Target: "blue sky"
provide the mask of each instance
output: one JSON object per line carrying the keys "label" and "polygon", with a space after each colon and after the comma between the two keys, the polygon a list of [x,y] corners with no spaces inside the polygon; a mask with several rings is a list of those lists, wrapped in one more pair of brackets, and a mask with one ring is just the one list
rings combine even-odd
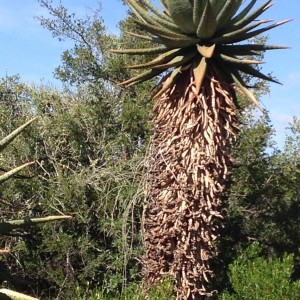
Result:
{"label": "blue sky", "polygon": [[[44,83],[57,84],[53,78],[53,71],[60,63],[60,54],[70,46],[70,42],[62,43],[53,38],[49,32],[41,27],[34,17],[40,15],[44,15],[48,12],[41,8],[37,0],[0,0],[0,76],[20,74],[22,81],[39,84]],[[288,46],[292,49],[268,52],[265,57],[266,64],[262,66],[265,73],[272,72],[283,85],[270,84],[270,94],[262,98],[262,104],[270,113],[271,120],[276,130],[276,140],[281,146],[285,137],[285,130],[294,115],[300,117],[300,96],[298,90],[300,83],[300,39],[298,38],[300,25],[300,1],[294,0],[277,0],[273,6],[264,14],[264,18],[279,21],[292,18],[293,22],[288,23],[269,32],[269,44],[278,44]],[[106,25],[112,33],[118,32],[117,22],[125,16],[126,9],[119,0],[61,0],[62,4],[68,8],[70,12],[74,12],[81,16],[88,14],[101,3],[102,7],[102,15]],[[53,0],[54,4],[59,4],[60,0]],[[263,0],[258,0],[258,4],[262,4]]]}

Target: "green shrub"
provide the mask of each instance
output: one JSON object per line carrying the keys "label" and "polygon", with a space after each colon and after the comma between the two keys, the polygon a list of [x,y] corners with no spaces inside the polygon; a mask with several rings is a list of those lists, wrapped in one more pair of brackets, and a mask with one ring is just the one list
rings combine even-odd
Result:
{"label": "green shrub", "polygon": [[293,255],[284,255],[283,258],[272,257],[266,258],[262,256],[262,248],[256,243],[254,243],[241,254],[230,266],[230,272],[229,276],[233,291],[226,291],[218,298],[224,300],[239,300],[243,299],[252,300],[285,300],[295,300],[300,299],[300,281],[291,282],[290,278],[293,271],[294,262],[293,259]]}
{"label": "green shrub", "polygon": [[[103,92],[100,99],[86,92],[84,97],[66,92],[61,94],[47,87],[35,88],[28,88],[27,98],[32,100],[34,111],[39,116],[39,121],[32,124],[3,154],[0,167],[8,169],[25,161],[35,161],[34,165],[29,171],[20,173],[19,177],[5,182],[1,187],[0,198],[7,201],[0,208],[9,213],[8,220],[12,211],[18,212],[18,220],[28,216],[35,218],[66,212],[74,217],[72,222],[56,224],[52,226],[39,226],[39,230],[33,229],[27,232],[28,239],[10,237],[10,245],[18,255],[17,259],[7,256],[4,264],[11,269],[14,276],[29,281],[33,284],[25,286],[27,294],[39,295],[42,299],[56,299],[65,300],[74,299],[76,286],[84,287],[89,281],[89,289],[95,291],[98,287],[106,296],[115,297],[122,293],[125,287],[140,280],[140,264],[138,258],[142,253],[142,247],[140,230],[141,226],[143,187],[140,182],[143,166],[144,145],[136,146],[136,133],[130,134],[124,130],[115,111],[109,113],[108,109],[113,110],[113,97]],[[22,119],[11,119],[6,107],[0,103],[0,132],[4,136],[30,116],[25,115]],[[43,115],[42,111],[49,98],[54,108],[54,112],[52,116]],[[83,292],[79,299],[86,297],[85,290]]]}
{"label": "green shrub", "polygon": [[[74,300],[144,300],[148,299],[153,300],[175,300],[174,289],[174,284],[171,278],[166,278],[162,283],[156,285],[149,290],[146,295],[142,287],[142,286],[136,283],[133,283],[126,288],[121,295],[112,297],[113,296],[109,296],[99,289],[89,290],[89,283],[87,283],[85,287],[76,287],[76,296]],[[85,298],[81,296],[85,294]]]}
{"label": "green shrub", "polygon": [[[21,219],[14,219],[19,216],[17,213],[13,213],[14,217],[13,219],[7,220],[1,214],[0,225],[0,236],[6,236],[22,237],[22,230],[27,230],[40,224],[60,220],[70,219],[72,216],[51,216],[36,218],[32,218],[28,215]],[[0,139],[0,155],[24,130],[37,118],[33,118],[4,137],[5,138]],[[37,299],[15,291],[8,289],[0,288],[0,299],[25,300],[37,300]],[[0,185],[6,182],[13,177],[27,166],[33,165],[34,162],[28,162],[23,164],[8,171],[6,171],[2,174],[0,174]],[[9,274],[5,274],[1,276],[1,280],[5,280],[9,281],[13,285],[14,278]],[[10,253],[10,249],[0,249],[0,254],[5,254]],[[2,238],[0,238],[0,245],[2,244]],[[4,244],[6,248],[5,238],[4,240]],[[2,154],[0,157],[2,160]]]}

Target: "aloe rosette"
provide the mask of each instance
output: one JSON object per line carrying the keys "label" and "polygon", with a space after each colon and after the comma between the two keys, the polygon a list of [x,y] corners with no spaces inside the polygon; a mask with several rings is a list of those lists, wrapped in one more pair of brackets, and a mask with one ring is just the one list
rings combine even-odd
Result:
{"label": "aloe rosette", "polygon": [[[235,83],[239,89],[243,92],[257,105],[257,101],[240,74],[245,74],[262,79],[278,83],[277,81],[257,70],[254,65],[261,64],[260,60],[247,59],[251,56],[255,56],[267,50],[286,49],[286,47],[275,45],[268,45],[249,43],[249,40],[267,31],[291,21],[289,20],[274,23],[270,20],[257,20],[257,18],[275,3],[271,0],[267,1],[259,7],[252,11],[257,0],[248,1],[246,6],[242,8],[243,0],[159,0],[165,11],[160,11],[148,0],[137,1],[133,0],[125,0],[135,16],[135,22],[149,34],[145,35],[138,35],[134,33],[128,33],[139,38],[150,41],[158,45],[152,48],[132,49],[123,49],[113,50],[113,52],[133,55],[150,54],[158,54],[157,58],[147,63],[127,67],[134,69],[146,69],[148,70],[123,82],[122,85],[128,86],[148,80],[172,68],[172,71],[162,85],[158,95],[174,84],[182,71],[187,67],[192,68],[198,92],[205,75],[212,69],[224,74],[228,83]],[[263,26],[268,23],[272,24]]]}

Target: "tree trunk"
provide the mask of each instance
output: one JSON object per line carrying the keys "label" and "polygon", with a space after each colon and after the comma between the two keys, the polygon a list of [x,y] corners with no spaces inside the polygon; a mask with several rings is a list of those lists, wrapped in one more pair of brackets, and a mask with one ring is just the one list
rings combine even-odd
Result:
{"label": "tree trunk", "polygon": [[230,174],[231,159],[229,153],[231,143],[238,131],[238,123],[235,106],[236,100],[234,88],[218,78],[217,73],[205,77],[200,92],[197,94],[192,70],[188,69],[181,74],[175,85],[161,96],[154,107],[154,135],[152,139],[148,163],[148,178],[149,190],[145,201],[144,218],[145,252],[143,271],[145,282],[149,286],[163,278],[165,274],[171,274],[176,282],[177,294],[177,300],[202,299],[215,293],[209,289],[209,283],[214,275],[211,265],[211,260],[216,250],[213,243],[219,235],[220,221],[226,201],[224,194],[224,189]]}

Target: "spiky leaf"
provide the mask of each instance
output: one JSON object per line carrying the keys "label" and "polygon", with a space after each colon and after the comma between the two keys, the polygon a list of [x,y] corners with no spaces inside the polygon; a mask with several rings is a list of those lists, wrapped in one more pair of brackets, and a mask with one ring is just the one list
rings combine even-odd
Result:
{"label": "spiky leaf", "polygon": [[[268,26],[263,25],[272,20],[263,20],[257,21],[257,18],[273,5],[272,0],[268,0],[253,10],[257,1],[253,0],[243,7],[243,0],[168,0],[160,1],[165,11],[161,12],[148,0],[144,0],[143,6],[137,0],[126,0],[136,17],[137,22],[148,35],[143,35],[135,33],[129,33],[139,38],[147,40],[161,45],[150,48],[140,49],[120,49],[113,52],[132,55],[147,54],[161,54],[158,58],[146,63],[131,68],[152,68],[143,73],[123,82],[122,86],[129,86],[152,78],[171,68],[185,68],[189,66],[193,68],[195,77],[199,72],[194,64],[207,72],[211,69],[225,70],[226,78],[230,79],[229,85],[233,82],[233,77],[227,72],[243,72],[261,79],[274,81],[268,76],[264,75],[251,66],[261,62],[249,59],[248,56],[255,56],[269,50],[285,48],[280,46],[269,46],[253,44],[249,45],[248,40],[289,21],[274,23]],[[189,58],[190,52],[185,50],[194,47],[199,52]],[[165,86],[176,83],[176,75],[167,85],[161,84]],[[206,61],[206,68],[201,68],[199,63]],[[197,75],[197,80],[201,80],[203,73],[201,77]],[[200,90],[198,82],[196,90]],[[173,48],[175,52],[170,52]],[[207,58],[202,61],[202,57]],[[214,48],[210,48],[212,44]],[[163,63],[161,61],[165,57]]]}

